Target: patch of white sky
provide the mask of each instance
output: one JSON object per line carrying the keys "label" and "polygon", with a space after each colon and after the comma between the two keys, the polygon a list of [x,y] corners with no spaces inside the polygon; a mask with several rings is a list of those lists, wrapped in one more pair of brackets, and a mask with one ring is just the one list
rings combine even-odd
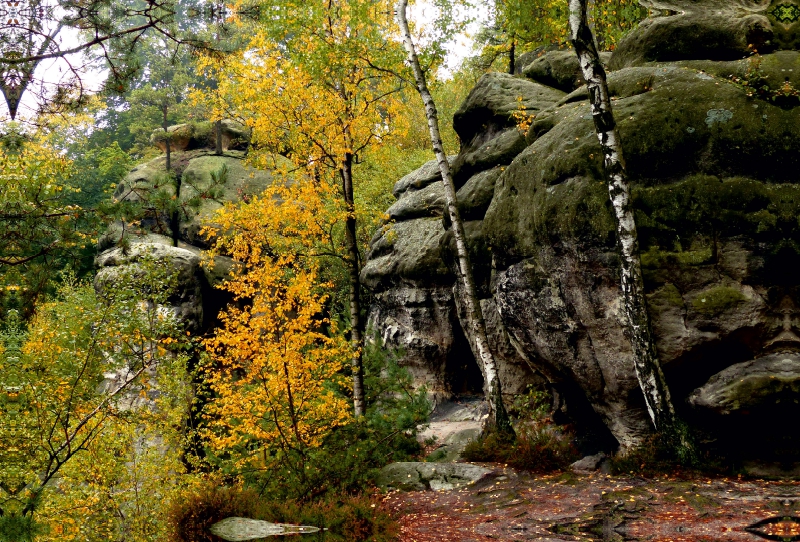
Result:
{"label": "patch of white sky", "polygon": [[[462,32],[457,33],[444,44],[447,55],[438,75],[446,78],[452,75],[460,66],[465,59],[474,53],[474,37],[481,27],[489,22],[491,7],[489,0],[473,0],[468,4],[464,4],[455,10],[456,21],[460,24],[466,22]],[[409,5],[408,15],[411,22],[417,29],[417,34],[414,38],[424,42],[431,33],[430,26],[439,18],[440,12],[436,5],[429,0],[421,0]]]}
{"label": "patch of white sky", "polygon": [[[50,95],[59,84],[69,80],[71,76],[76,75],[84,89],[89,94],[99,92],[108,74],[107,70],[99,60],[92,61],[85,53],[77,53],[64,58],[45,59],[35,68],[33,80],[21,98],[17,118],[22,121],[34,119],[44,96]],[[488,19],[490,11],[488,2],[477,0],[472,4],[456,10],[457,19],[461,21],[470,21],[465,26],[464,31],[453,36],[444,45],[448,53],[439,75],[446,78],[450,76],[473,51],[473,36]],[[409,18],[416,30],[417,38],[423,46],[433,35],[432,24],[439,16],[439,9],[430,0],[420,0],[409,5]],[[59,48],[63,50],[79,45],[82,41],[77,29],[62,28],[57,39]]]}
{"label": "patch of white sky", "polygon": [[[89,56],[83,53],[75,53],[70,55],[42,60],[35,68],[32,79],[21,97],[17,115],[17,119],[23,122],[35,119],[38,110],[43,102],[61,85],[66,85],[75,80],[83,89],[86,94],[99,92],[107,75],[107,71],[100,61],[94,60]],[[59,50],[67,50],[83,43],[78,30],[73,28],[61,28],[55,40]]]}

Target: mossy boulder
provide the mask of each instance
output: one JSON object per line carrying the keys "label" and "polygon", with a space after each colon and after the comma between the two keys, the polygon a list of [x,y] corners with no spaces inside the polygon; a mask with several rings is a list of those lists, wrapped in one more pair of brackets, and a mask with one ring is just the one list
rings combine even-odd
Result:
{"label": "mossy boulder", "polygon": [[[546,52],[525,65],[521,72],[525,77],[539,83],[567,92],[571,92],[585,84],[583,76],[578,62],[578,58],[572,50]],[[601,52],[600,56],[603,63],[607,63],[611,57],[611,52]]]}
{"label": "mossy boulder", "polygon": [[[170,218],[165,211],[156,216],[149,214],[135,224],[113,223],[99,241],[96,262],[99,269],[95,286],[102,288],[108,277],[124,267],[133,266],[146,255],[168,262],[179,273],[179,291],[170,301],[174,310],[186,324],[189,331],[204,332],[215,324],[216,313],[231,301],[230,295],[216,288],[235,271],[236,265],[231,258],[220,255],[209,261],[204,252],[212,241],[199,233],[204,224],[213,224],[214,212],[226,203],[245,201],[261,192],[275,182],[272,172],[255,169],[244,162],[245,154],[241,151],[227,151],[220,156],[208,149],[172,152],[173,172],[167,174],[165,156],[160,156],[136,166],[117,187],[115,198],[133,203],[153,201],[154,198],[171,199],[178,189],[181,218],[176,245],[169,229]],[[274,163],[279,167],[288,160],[277,156]]]}
{"label": "mossy boulder", "polygon": [[[723,410],[693,400],[723,381],[753,400],[737,410],[753,430],[773,419],[795,415],[800,391],[773,355],[800,352],[800,182],[800,52],[795,51],[800,30],[800,7],[782,1],[736,4],[715,0],[660,0],[647,3],[653,16],[623,39],[609,61],[608,82],[630,182],[647,300],[658,353],[676,407],[700,432],[705,446],[724,442],[736,429],[721,418]],[[495,338],[504,338],[524,364],[545,377],[555,394],[555,407],[599,446],[634,447],[652,431],[635,373],[622,305],[615,226],[587,92],[577,76],[577,63],[565,52],[549,51],[526,63],[522,78],[500,73],[483,76],[457,113],[453,123],[462,141],[461,153],[452,161],[482,303]],[[429,218],[427,238],[440,240],[438,251],[429,244],[425,262],[436,262],[427,281],[421,257],[412,280],[400,275],[401,263],[383,264],[382,280],[369,282],[382,297],[396,289],[456,283],[452,234]],[[392,309],[370,312],[376,329],[388,329],[392,318],[412,308],[395,299]],[[738,386],[725,370],[754,366],[756,385]],[[408,239],[422,219],[396,214],[396,228],[408,225]],[[519,120],[522,109],[535,115],[523,138]],[[382,258],[392,259],[392,252],[373,250],[366,268]],[[795,454],[780,461],[800,461],[799,445]],[[459,316],[459,292],[456,286],[454,303]],[[434,178],[419,171],[409,178]],[[422,212],[422,193],[414,211]],[[503,341],[492,343],[502,352]]]}
{"label": "mossy boulder", "polygon": [[526,146],[524,136],[517,127],[522,120],[552,106],[564,96],[563,92],[538,83],[502,73],[492,72],[483,76],[454,115],[453,125],[462,143],[461,150],[452,165],[453,178],[459,186],[474,174],[497,165],[507,164]]}
{"label": "mossy boulder", "polygon": [[368,259],[362,271],[362,281],[369,287],[375,289],[387,286],[393,282],[397,284],[406,281],[423,280],[429,285],[435,284],[437,279],[449,282],[449,273],[441,257],[439,246],[444,233],[441,218],[420,218],[392,224],[385,226],[381,236],[372,244]]}
{"label": "mossy boulder", "polygon": [[414,462],[400,462],[391,464],[381,469],[376,482],[381,488],[408,491],[431,489],[435,491],[452,490],[475,484],[492,477],[493,471],[481,466],[464,463],[436,463]]}
{"label": "mossy boulder", "polygon": [[185,151],[213,147],[213,130],[210,122],[190,122],[169,126],[166,131],[159,129],[155,130],[151,135],[150,140],[151,144],[157,146],[162,152],[166,152],[166,143],[169,141],[171,151]]}
{"label": "mossy boulder", "polygon": [[[151,199],[158,192],[163,194],[162,198],[173,197],[178,186],[175,176],[180,175],[180,203],[185,212],[180,226],[179,237],[182,241],[204,248],[208,247],[208,240],[199,235],[202,223],[212,220],[214,212],[226,202],[242,201],[260,193],[275,181],[270,171],[256,169],[244,163],[244,153],[240,151],[227,151],[222,155],[216,155],[210,150],[202,149],[191,151],[173,153],[171,158],[174,170],[172,175],[167,174],[165,157],[161,156],[136,166],[116,188],[114,196],[117,200],[140,201]],[[288,163],[287,159],[277,156],[274,160],[278,167]],[[165,216],[156,222],[167,224],[169,218]],[[152,226],[152,220],[147,220],[144,226]]]}
{"label": "mossy boulder", "polygon": [[[393,188],[393,194],[395,198],[399,199],[407,192],[411,192],[424,189],[428,186],[437,182],[441,182],[441,175],[437,160],[435,159],[427,162],[422,166],[406,175],[396,182]],[[451,166],[455,156],[449,156],[448,159]]]}
{"label": "mossy boulder", "polygon": [[[262,192],[276,180],[270,171],[256,169],[244,163],[242,154],[234,151],[230,151],[220,156],[210,154],[198,155],[187,162],[182,174],[180,200],[192,212],[192,216],[181,224],[180,237],[192,245],[204,247],[208,246],[208,240],[198,235],[202,225],[213,222],[213,214],[226,202],[246,201]],[[276,156],[277,167],[288,164],[288,159]]]}
{"label": "mossy boulder", "polygon": [[203,273],[201,269],[201,259],[195,252],[183,247],[171,246],[170,239],[161,236],[151,234],[138,237],[130,238],[126,246],[109,249],[98,255],[95,262],[99,270],[95,278],[95,288],[100,292],[113,285],[121,270],[135,268],[141,265],[144,260],[166,263],[177,276],[176,287],[168,302],[177,319],[190,331],[199,331],[203,324]]}
{"label": "mossy boulder", "polygon": [[[188,151],[200,149],[216,149],[216,122],[202,121],[200,122],[190,122],[169,126],[165,132],[162,128],[154,130],[150,137],[150,142],[164,152],[166,151],[166,142],[169,141],[171,151]],[[246,150],[250,141],[250,131],[245,125],[230,119],[224,119],[220,122],[222,147],[224,151],[233,150]]]}
{"label": "mossy boulder", "polygon": [[755,50],[767,52],[774,47],[772,41],[774,37],[773,26],[767,13],[767,4],[747,0],[741,4],[719,0],[657,0],[642,3],[650,9],[651,15],[620,42],[610,62],[611,69],[618,69],[655,61],[662,62],[691,59],[732,60],[748,56]]}

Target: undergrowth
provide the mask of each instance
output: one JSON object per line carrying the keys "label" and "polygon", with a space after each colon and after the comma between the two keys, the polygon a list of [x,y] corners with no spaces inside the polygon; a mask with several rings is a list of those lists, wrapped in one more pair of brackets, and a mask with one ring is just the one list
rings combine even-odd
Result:
{"label": "undergrowth", "polygon": [[[311,502],[268,500],[251,489],[221,488],[209,486],[174,501],[168,511],[168,521],[171,539],[177,542],[217,542],[221,540],[209,532],[209,528],[215,523],[228,517],[244,517],[272,522],[314,526],[324,529],[324,540],[355,542],[365,541],[378,542],[388,542],[397,536],[397,525],[388,512],[374,495],[346,496],[331,496]],[[303,539],[314,540],[313,535],[305,535]]]}
{"label": "undergrowth", "polygon": [[686,438],[691,444],[692,449],[690,455],[686,455],[681,447],[676,445],[674,437],[670,438],[661,433],[654,433],[647,438],[638,446],[623,453],[618,453],[610,459],[611,474],[634,474],[647,477],[663,475],[725,474],[729,475],[738,472],[735,463],[708,450],[699,450],[696,437],[688,432],[688,428],[684,428]]}
{"label": "undergrowth", "polygon": [[514,468],[538,472],[549,472],[563,469],[578,458],[578,454],[571,442],[571,435],[566,427],[556,425],[549,416],[550,406],[549,394],[529,387],[526,394],[519,395],[509,409],[515,419],[516,438],[510,438],[506,435],[494,432],[487,434],[476,440],[469,443],[461,455],[467,461],[504,463]]}

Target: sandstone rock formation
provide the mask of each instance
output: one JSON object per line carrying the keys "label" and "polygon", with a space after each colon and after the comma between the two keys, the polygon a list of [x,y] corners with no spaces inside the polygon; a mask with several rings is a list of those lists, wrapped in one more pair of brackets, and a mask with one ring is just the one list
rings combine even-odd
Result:
{"label": "sandstone rock formation", "polygon": [[[233,260],[220,255],[209,265],[201,265],[202,250],[210,247],[210,240],[200,234],[201,224],[210,220],[214,212],[226,202],[241,201],[261,192],[273,182],[273,176],[269,172],[255,169],[244,164],[245,151],[236,150],[225,151],[222,155],[216,155],[209,145],[213,147],[213,141],[198,140],[197,144],[204,143],[206,147],[172,153],[173,172],[181,180],[176,198],[179,203],[191,208],[191,213],[180,221],[177,248],[168,228],[169,216],[148,216],[137,225],[113,224],[100,241],[96,265],[100,267],[94,283],[98,289],[123,266],[135,265],[144,257],[167,262],[178,272],[178,288],[170,302],[175,313],[190,332],[201,332],[213,325],[218,310],[230,301],[226,293],[213,287],[227,277],[233,267]],[[177,184],[165,178],[165,159],[163,155],[135,167],[118,186],[114,194],[116,199],[134,202],[145,199],[158,190],[174,196]],[[190,200],[205,192],[221,176],[225,178],[216,197],[201,198],[190,206]]]}
{"label": "sandstone rock formation", "polygon": [[[154,130],[150,137],[151,143],[158,147],[162,152],[166,152],[166,141],[169,137],[171,151],[184,151],[215,147],[216,129],[215,123],[206,121],[204,122],[193,122],[174,125],[167,128],[166,132],[162,129]],[[222,119],[221,124],[221,141],[223,150],[246,150],[250,141],[250,133],[248,127],[230,119]]]}
{"label": "sandstone rock formation", "polygon": [[[781,430],[781,421],[797,410],[799,375],[795,364],[800,345],[800,176],[800,52],[795,50],[800,31],[800,7],[792,0],[729,3],[721,0],[660,0],[650,2],[653,15],[624,39],[608,61],[608,77],[634,195],[649,306],[661,361],[678,410],[704,434],[704,442],[734,449],[751,435]],[[469,222],[473,257],[482,285],[484,307],[506,372],[505,386],[542,374],[567,410],[587,420],[596,416],[622,448],[637,444],[651,429],[634,373],[621,311],[614,227],[587,95],[567,54],[551,50],[522,69],[522,77],[494,73],[483,76],[453,120],[463,146],[452,162]],[[390,222],[375,236],[363,278],[377,293],[369,321],[386,338],[403,347],[416,375],[444,395],[447,391],[447,361],[457,349],[458,319],[452,292],[453,276],[447,265],[451,252],[430,165],[398,182]],[[534,119],[524,135],[517,129],[514,116],[521,102]],[[783,440],[784,457],[797,457],[800,441],[790,436]]]}

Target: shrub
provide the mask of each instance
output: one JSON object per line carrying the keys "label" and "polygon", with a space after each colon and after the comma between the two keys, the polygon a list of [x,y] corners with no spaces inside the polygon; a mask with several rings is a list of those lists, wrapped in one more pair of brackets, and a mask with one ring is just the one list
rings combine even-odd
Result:
{"label": "shrub", "polygon": [[550,396],[545,392],[529,387],[526,393],[517,397],[508,410],[515,416],[517,422],[515,427],[517,434],[515,439],[496,433],[491,433],[469,443],[462,454],[463,458],[469,461],[494,462],[504,463],[516,468],[539,472],[548,472],[562,469],[577,459],[577,452],[572,445],[570,436],[564,427],[556,426],[549,417],[550,405]]}
{"label": "shrub", "polygon": [[6,514],[0,516],[0,542],[32,542],[34,539],[39,526],[34,521],[31,515]]}
{"label": "shrub", "polygon": [[228,517],[253,517],[255,513],[255,507],[258,495],[254,492],[238,490],[230,488],[220,488],[208,486],[172,502],[168,509],[167,516],[171,538],[177,542],[195,542],[212,541],[216,539],[208,530],[210,526],[219,521]]}
{"label": "shrub", "polygon": [[736,462],[718,455],[712,450],[701,450],[698,445],[698,439],[686,425],[680,422],[668,436],[663,433],[654,433],[646,439],[637,447],[611,458],[611,473],[616,474],[624,474],[635,473],[639,475],[650,476],[662,474],[675,474],[680,471],[709,473],[730,474],[736,470]]}
{"label": "shrub", "polygon": [[421,448],[416,439],[417,428],[426,420],[430,408],[424,389],[413,391],[410,374],[397,364],[397,353],[386,351],[378,342],[366,345],[364,355],[365,387],[367,408],[365,416],[333,429],[324,439],[318,447],[301,449],[284,448],[273,453],[264,463],[264,468],[243,472],[242,476],[247,484],[258,489],[261,494],[277,499],[313,500],[328,494],[356,494],[370,486],[378,470],[390,462],[408,460],[420,453]]}
{"label": "shrub", "polygon": [[517,437],[513,440],[496,433],[491,433],[469,443],[462,454],[462,458],[468,461],[503,463],[515,468],[538,472],[549,472],[563,469],[578,458],[576,449],[572,446],[570,436],[557,426],[551,423],[537,424],[517,424]]}

